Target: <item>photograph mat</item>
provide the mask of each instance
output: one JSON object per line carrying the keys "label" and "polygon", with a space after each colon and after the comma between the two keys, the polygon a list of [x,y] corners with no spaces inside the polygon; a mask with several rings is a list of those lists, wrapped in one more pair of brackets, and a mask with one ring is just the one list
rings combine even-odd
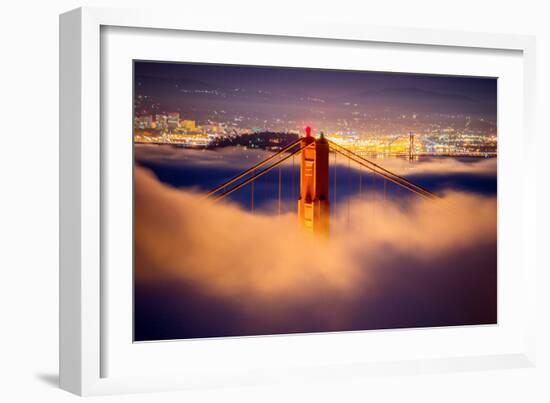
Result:
{"label": "photograph mat", "polygon": [[[182,373],[182,363],[189,363],[189,374],[212,371],[212,367],[221,372],[234,370],[236,366],[243,370],[265,367],[282,368],[320,364],[342,364],[356,361],[383,362],[407,359],[423,359],[523,352],[522,298],[516,286],[521,279],[521,256],[514,252],[514,246],[521,242],[521,219],[521,199],[514,195],[515,184],[522,182],[522,175],[509,161],[522,152],[523,64],[521,52],[418,45],[402,45],[352,41],[324,40],[141,29],[104,27],[101,32],[102,80],[102,232],[103,238],[102,249],[102,376],[133,375],[157,376],[164,373]],[[129,207],[132,199],[132,63],[134,59],[340,69],[494,77],[498,77],[498,204],[499,213],[498,326],[372,331],[307,335],[269,336],[149,343],[132,343],[132,211]]]}

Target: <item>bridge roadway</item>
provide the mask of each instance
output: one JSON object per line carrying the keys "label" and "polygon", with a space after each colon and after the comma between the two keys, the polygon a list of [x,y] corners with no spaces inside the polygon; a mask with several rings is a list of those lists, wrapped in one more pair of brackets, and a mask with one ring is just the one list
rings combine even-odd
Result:
{"label": "bridge roadway", "polygon": [[[497,152],[446,152],[442,153],[434,152],[420,152],[413,154],[413,157],[480,157],[491,158],[497,156]],[[380,156],[386,156],[405,157],[409,158],[409,153],[382,153],[372,152],[356,151],[357,154],[364,156],[369,156],[373,157]]]}

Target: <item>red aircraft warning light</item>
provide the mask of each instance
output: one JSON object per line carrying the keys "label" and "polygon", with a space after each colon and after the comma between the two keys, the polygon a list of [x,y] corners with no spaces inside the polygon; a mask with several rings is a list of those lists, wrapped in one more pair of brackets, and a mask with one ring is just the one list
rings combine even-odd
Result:
{"label": "red aircraft warning light", "polygon": [[312,130],[310,126],[306,126],[305,129],[306,137],[311,137],[311,130]]}

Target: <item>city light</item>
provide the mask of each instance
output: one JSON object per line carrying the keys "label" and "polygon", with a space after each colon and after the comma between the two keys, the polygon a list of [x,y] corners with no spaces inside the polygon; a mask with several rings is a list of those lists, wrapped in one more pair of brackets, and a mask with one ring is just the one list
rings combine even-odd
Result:
{"label": "city light", "polygon": [[[279,119],[273,125],[269,124],[262,128],[241,126],[244,117],[230,117],[226,120],[215,121],[210,119],[201,122],[182,116],[177,111],[157,114],[140,114],[134,118],[134,143],[153,144],[169,144],[192,148],[212,148],[237,145],[274,150],[281,149],[292,137],[301,136],[305,129],[306,137],[311,135],[311,126],[299,127],[295,121],[284,122]],[[327,139],[361,154],[368,155],[469,155],[496,156],[497,138],[495,134],[466,128],[462,129],[433,124],[426,128],[415,131],[407,130],[407,126],[395,131],[389,130],[379,130],[375,132],[367,130],[355,130],[350,127],[345,127],[338,130],[331,129],[329,124],[315,130],[324,132]],[[412,114],[411,119],[417,120],[417,116]],[[411,133],[415,140],[411,144]]]}

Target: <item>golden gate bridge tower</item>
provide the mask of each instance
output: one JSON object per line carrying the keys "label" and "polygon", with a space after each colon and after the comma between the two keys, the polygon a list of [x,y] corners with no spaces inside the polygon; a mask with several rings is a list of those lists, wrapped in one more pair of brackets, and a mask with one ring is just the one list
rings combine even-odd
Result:
{"label": "golden gate bridge tower", "polygon": [[298,218],[305,228],[315,233],[328,235],[330,226],[329,182],[329,144],[322,132],[319,138],[314,138],[311,134],[311,127],[306,127],[306,136],[300,139],[301,156],[300,171],[300,193],[298,203]]}
{"label": "golden gate bridge tower", "polygon": [[[297,139],[284,147],[276,153],[259,162],[208,192],[205,196],[215,201],[221,200],[250,183],[251,208],[254,212],[254,182],[274,169],[278,167],[278,214],[281,215],[282,181],[282,165],[292,157],[292,167],[291,174],[293,178],[294,156],[301,153],[300,168],[300,192],[298,196],[298,217],[302,226],[313,233],[328,236],[330,229],[330,218],[331,210],[329,194],[329,152],[333,152],[335,157],[334,164],[335,171],[333,188],[334,203],[331,214],[335,215],[336,203],[336,156],[341,154],[348,162],[348,171],[352,161],[360,169],[366,169],[372,174],[372,197],[377,193],[375,180],[377,176],[383,180],[383,201],[386,201],[386,183],[392,183],[399,189],[404,189],[425,198],[438,199],[437,195],[365,158],[352,150],[325,138],[321,131],[319,138],[314,138],[311,133],[311,127],[306,127],[306,136]],[[410,146],[409,151],[410,157],[414,156],[414,134],[409,136]],[[359,192],[362,193],[362,172],[359,170]],[[292,193],[294,193],[294,179],[292,180]]]}

